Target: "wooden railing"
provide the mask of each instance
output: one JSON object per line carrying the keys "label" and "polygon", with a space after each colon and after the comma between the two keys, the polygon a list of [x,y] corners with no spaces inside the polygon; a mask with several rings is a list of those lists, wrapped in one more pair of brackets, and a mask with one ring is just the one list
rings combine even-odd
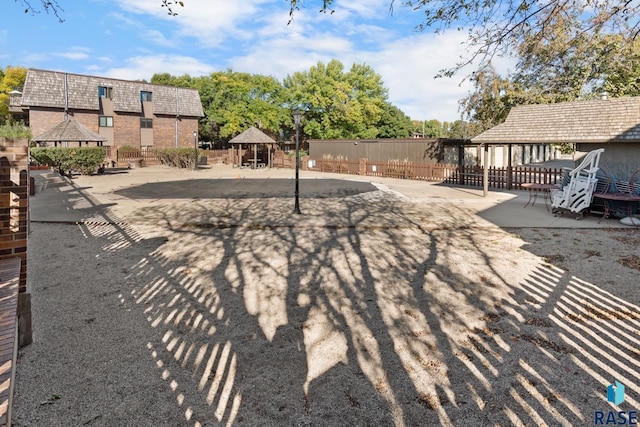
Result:
{"label": "wooden railing", "polygon": [[[342,159],[328,159],[311,159],[310,163],[303,162],[303,168],[315,171],[403,179],[439,182],[469,186],[483,187],[484,171],[483,166],[461,166],[449,164],[423,164],[403,161],[367,162]],[[541,168],[529,166],[515,166],[511,167],[490,167],[488,171],[488,183],[490,188],[521,189],[523,183],[537,183],[552,184],[561,183],[563,171],[561,168]],[[293,167],[295,164],[293,160],[289,164],[283,165],[275,164],[276,167]]]}
{"label": "wooden railing", "polygon": [[157,163],[158,161],[155,150],[147,150],[143,151],[131,150],[117,150],[117,162],[126,162],[134,160],[143,160],[148,163]]}

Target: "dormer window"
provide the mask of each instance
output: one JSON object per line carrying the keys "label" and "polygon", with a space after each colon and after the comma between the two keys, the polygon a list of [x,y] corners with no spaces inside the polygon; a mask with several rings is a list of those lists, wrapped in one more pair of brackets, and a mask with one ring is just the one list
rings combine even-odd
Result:
{"label": "dormer window", "polygon": [[142,102],[151,102],[152,100],[152,92],[145,91],[141,91],[140,93]]}
{"label": "dormer window", "polygon": [[112,87],[100,86],[99,89],[99,97],[102,98],[112,99]]}

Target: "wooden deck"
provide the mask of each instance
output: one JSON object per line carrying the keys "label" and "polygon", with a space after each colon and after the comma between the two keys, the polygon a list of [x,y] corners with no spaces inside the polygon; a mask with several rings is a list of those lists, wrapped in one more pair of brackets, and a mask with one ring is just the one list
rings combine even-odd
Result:
{"label": "wooden deck", "polygon": [[19,258],[0,260],[0,426],[10,425],[11,409],[11,403],[15,376],[17,340],[17,313],[19,282],[21,263]]}

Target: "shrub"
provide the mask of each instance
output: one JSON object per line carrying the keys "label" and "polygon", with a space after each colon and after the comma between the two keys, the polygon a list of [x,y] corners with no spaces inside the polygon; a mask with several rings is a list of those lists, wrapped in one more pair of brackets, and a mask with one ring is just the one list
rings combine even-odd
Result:
{"label": "shrub", "polygon": [[100,165],[104,162],[105,156],[105,151],[104,147],[82,147],[70,148],[44,147],[35,147],[31,149],[31,158],[38,164],[51,166],[62,175],[68,175],[73,171],[78,171],[86,175],[97,172]]}
{"label": "shrub", "polygon": [[31,138],[31,132],[28,126],[21,122],[13,122],[11,123],[6,123],[0,126],[0,137],[5,138],[15,139],[22,138]]}
{"label": "shrub", "polygon": [[140,151],[139,148],[131,146],[125,145],[118,147],[118,151],[123,152],[138,152]]}
{"label": "shrub", "polygon": [[[195,159],[195,148],[168,148],[166,149],[160,149],[156,150],[156,156],[162,165],[180,168],[193,168]],[[200,155],[200,150],[198,150],[198,158]]]}
{"label": "shrub", "polygon": [[[298,150],[299,154],[300,159],[301,158],[309,155],[307,151],[302,149],[300,149]],[[287,153],[288,158],[289,157],[294,157],[295,155],[295,150],[292,150]]]}

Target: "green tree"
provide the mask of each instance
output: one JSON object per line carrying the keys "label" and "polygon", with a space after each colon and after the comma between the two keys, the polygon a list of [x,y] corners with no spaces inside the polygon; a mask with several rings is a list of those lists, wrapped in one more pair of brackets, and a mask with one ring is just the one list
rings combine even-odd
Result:
{"label": "green tree", "polygon": [[448,126],[446,126],[437,119],[433,119],[425,121],[414,121],[414,131],[420,133],[426,138],[436,138],[443,137],[447,134],[448,130]]}
{"label": "green tree", "polygon": [[481,128],[485,130],[503,122],[506,118],[512,106],[514,92],[512,83],[508,78],[504,78],[497,73],[493,67],[487,66],[474,73],[471,78],[474,85],[475,90],[465,98],[460,101],[461,108],[463,115],[472,121],[478,123]]}
{"label": "green tree", "polygon": [[179,77],[174,76],[168,73],[157,73],[152,76],[150,83],[153,84],[172,86],[187,88],[193,88],[194,85],[193,80],[187,73]]}
{"label": "green tree", "polygon": [[640,96],[640,41],[638,40],[631,44],[627,43],[620,35],[609,35],[602,43],[601,51],[607,51],[607,56],[606,60],[600,63],[600,77],[593,86],[592,94],[600,94],[605,92],[614,97],[629,96]]}
{"label": "green tree", "polygon": [[366,65],[353,64],[349,72],[345,72],[343,64],[335,59],[326,64],[319,62],[307,72],[297,72],[285,78],[284,86],[287,90],[288,102],[292,107],[303,106],[305,110],[304,131],[310,138],[319,139],[364,138],[375,138],[378,134],[377,125],[381,120],[388,91],[383,86],[381,77]]}
{"label": "green tree", "polygon": [[23,88],[26,77],[27,69],[22,67],[12,67],[10,66],[0,73],[0,124],[1,124],[11,121],[11,115],[9,112],[9,104],[10,92],[16,90],[20,90]]}
{"label": "green tree", "polygon": [[607,34],[590,37],[570,37],[566,35],[572,23],[559,20],[554,24],[557,37],[553,40],[542,40],[537,37],[531,38],[518,48],[518,62],[517,69],[505,76],[499,75],[490,65],[480,69],[471,76],[475,88],[468,96],[460,101],[461,109],[468,119],[479,123],[484,130],[504,121],[511,108],[518,105],[552,103],[599,97],[602,92],[607,92],[613,96],[640,95],[640,42],[629,44],[618,35]]}
{"label": "green tree", "polygon": [[403,112],[398,108],[388,102],[385,102],[383,108],[382,116],[376,126],[378,130],[377,138],[406,138],[411,136],[413,132],[413,125],[411,119]]}
{"label": "green tree", "polygon": [[237,72],[229,70],[222,72],[216,72],[207,77],[194,79],[193,86],[199,90],[206,116],[203,127],[221,138],[228,139],[238,134],[252,126],[259,125],[263,130],[275,136],[279,133],[282,123],[292,122],[289,111],[284,105],[284,90],[281,83],[273,77]]}
{"label": "green tree", "polygon": [[469,139],[481,133],[482,131],[481,127],[476,123],[466,121],[462,120],[457,120],[454,122],[450,123],[448,129],[446,137],[450,138],[461,139]]}

